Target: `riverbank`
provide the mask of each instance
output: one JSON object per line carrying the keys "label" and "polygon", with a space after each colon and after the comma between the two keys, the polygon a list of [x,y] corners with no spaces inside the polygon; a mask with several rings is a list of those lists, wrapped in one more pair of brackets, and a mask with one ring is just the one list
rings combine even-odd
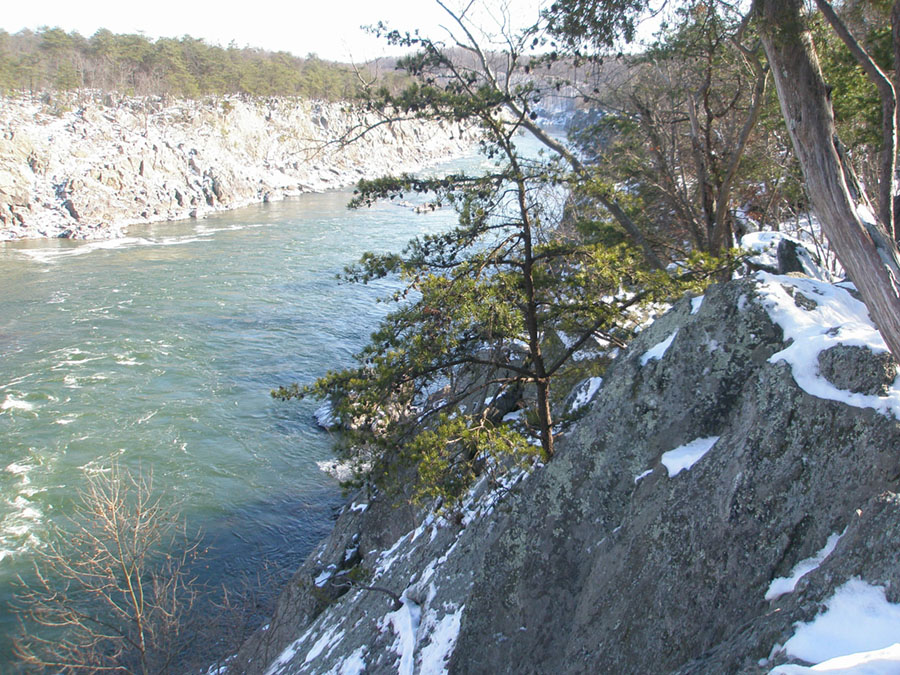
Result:
{"label": "riverbank", "polygon": [[[315,401],[284,403],[269,396],[272,389],[293,381],[309,381],[350,364],[350,356],[364,347],[385,308],[376,298],[390,294],[396,286],[381,281],[368,285],[335,283],[335,275],[369,250],[399,250],[411,237],[448,229],[456,223],[456,213],[448,208],[422,214],[390,202],[348,211],[349,190],[332,190],[211,214],[206,218],[132,227],[124,239],[90,242],[37,240],[0,244],[0,439],[0,665],[0,672],[14,672],[10,641],[19,628],[10,604],[16,578],[32,575],[35,551],[47,541],[54,522],[63,523],[86,476],[114,461],[135,473],[153,473],[156,487],[175,501],[190,531],[203,531],[205,555],[197,571],[209,586],[240,594],[250,580],[294,571],[333,526],[333,508],[341,505],[340,487],[317,466],[333,458],[333,437],[314,424]],[[460,171],[479,159],[466,158],[436,168],[441,171]]]}
{"label": "riverbank", "polygon": [[[213,98],[202,101],[89,95],[81,93],[0,99],[0,241],[40,238],[106,239],[120,237],[128,225],[204,216],[208,213],[353,184],[363,178],[419,169],[426,165],[467,152],[473,141],[472,135],[447,123],[412,121],[380,125],[358,139],[359,132],[379,121],[375,115],[338,103],[279,98],[247,99],[236,97]],[[354,137],[349,145],[338,141]]]}

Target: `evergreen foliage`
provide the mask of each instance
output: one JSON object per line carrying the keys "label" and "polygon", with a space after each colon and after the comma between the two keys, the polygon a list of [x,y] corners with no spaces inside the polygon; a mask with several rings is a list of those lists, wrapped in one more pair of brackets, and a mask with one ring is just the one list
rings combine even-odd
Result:
{"label": "evergreen foliage", "polygon": [[390,71],[383,75],[374,63],[355,67],[322,60],[312,53],[302,59],[285,52],[273,52],[230,44],[224,48],[189,36],[151,40],[141,34],[116,34],[102,28],[89,38],[57,28],[43,27],[34,32],[25,30],[15,34],[0,31],[0,93],[87,89],[117,92],[132,95],[168,95],[191,98],[207,95],[240,94],[255,96],[297,96],[328,100],[341,100],[355,97],[364,80],[378,79],[388,87],[399,87],[396,74]]}
{"label": "evergreen foliage", "polygon": [[[494,161],[486,172],[419,178],[407,175],[362,182],[352,206],[360,207],[379,200],[425,194],[432,205],[454,207],[460,216],[455,229],[414,239],[401,253],[367,254],[344,274],[346,279],[363,283],[394,274],[404,286],[392,299],[398,303],[357,358],[357,366],[327,375],[312,386],[283,388],[273,393],[283,399],[311,395],[329,399],[345,428],[343,454],[361,473],[416,500],[439,498],[452,505],[479,475],[536,453],[544,462],[552,458],[561,405],[554,405],[551,385],[573,368],[573,355],[590,345],[625,345],[648,306],[700,288],[731,263],[694,252],[671,273],[649,264],[641,250],[626,237],[614,243],[582,235],[564,219],[574,190],[585,181],[585,168],[565,150],[535,157],[522,154],[516,140],[523,131],[537,131],[554,149],[562,147],[534,125],[542,83],[525,76],[533,63],[516,46],[531,44],[535,36],[527,31],[513,40],[505,58],[494,61],[468,34],[465,49],[451,50],[423,37],[390,32],[388,38],[420,50],[400,63],[414,83],[396,95],[383,88],[368,92],[367,104],[387,118],[434,118],[477,125],[481,132],[481,152]],[[513,431],[507,414],[520,409],[527,423]]]}
{"label": "evergreen foliage", "polygon": [[[818,15],[813,29],[822,68],[833,91],[832,97],[837,125],[843,141],[849,146],[855,148],[863,144],[877,149],[881,142],[881,106],[877,89],[835,33]],[[887,0],[856,0],[841,4],[841,16],[877,64],[886,72],[893,70],[890,12],[892,3]]]}

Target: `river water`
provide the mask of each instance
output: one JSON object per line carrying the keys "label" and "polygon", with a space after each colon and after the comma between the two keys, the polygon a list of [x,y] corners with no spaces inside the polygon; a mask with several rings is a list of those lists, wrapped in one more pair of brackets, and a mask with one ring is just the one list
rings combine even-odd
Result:
{"label": "river water", "polygon": [[114,459],[132,471],[153,472],[155,485],[180,499],[189,527],[201,527],[212,550],[208,558],[212,582],[228,582],[268,562],[293,568],[330,527],[334,509],[342,502],[338,484],[317,465],[331,457],[332,437],[313,423],[314,401],[280,403],[269,395],[272,388],[295,381],[309,382],[333,368],[348,365],[388,306],[374,302],[390,290],[384,282],[367,286],[338,283],[334,276],[366,250],[396,250],[414,235],[442,229],[456,221],[449,209],[419,216],[407,207],[387,203],[359,211],[346,210],[350,192],[320,193],[213,215],[205,219],[131,228],[126,239],[97,243],[54,241],[0,244],[0,651],[0,665],[7,661],[14,622],[8,607],[14,577],[28,570],[35,547],[40,546],[51,520],[69,511],[76,488],[84,484],[84,473],[106,466]]}

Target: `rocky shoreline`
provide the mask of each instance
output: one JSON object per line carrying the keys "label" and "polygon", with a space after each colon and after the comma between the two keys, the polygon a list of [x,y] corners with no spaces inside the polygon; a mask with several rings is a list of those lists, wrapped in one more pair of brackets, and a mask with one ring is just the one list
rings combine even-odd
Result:
{"label": "rocky shoreline", "polygon": [[[122,236],[128,225],[203,216],[210,212],[353,184],[361,179],[416,169],[468,151],[474,139],[470,132],[442,122],[408,121],[381,125],[357,139],[358,133],[379,119],[347,104],[280,98],[254,99],[238,97],[213,98],[202,101],[106,96],[82,93],[0,99],[0,241],[40,238],[106,239]],[[356,140],[344,146],[339,140],[352,137]]]}
{"label": "rocky shoreline", "polygon": [[558,440],[556,455],[548,463],[485,474],[457,507],[421,511],[374,488],[361,490],[339,515],[332,534],[317,547],[286,586],[270,621],[214,672],[277,675],[308,673],[751,673],[781,675],[826,670],[847,673],[896,673],[900,664],[900,567],[895,563],[900,540],[900,377],[863,305],[844,288],[797,272],[786,275],[763,272],[708,288],[705,297],[683,298],[621,351],[580,406],[577,420]]}

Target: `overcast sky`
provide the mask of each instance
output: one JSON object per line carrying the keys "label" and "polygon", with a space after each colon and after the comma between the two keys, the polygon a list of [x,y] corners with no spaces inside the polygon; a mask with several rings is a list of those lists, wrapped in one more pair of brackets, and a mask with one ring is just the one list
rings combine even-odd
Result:
{"label": "overcast sky", "polygon": [[[270,0],[219,1],[199,0],[152,0],[148,2],[129,0],[10,0],[0,13],[0,28],[13,34],[24,28],[35,29],[41,26],[60,27],[67,32],[76,31],[89,38],[100,27],[119,33],[143,32],[148,38],[190,36],[226,46],[233,40],[239,47],[250,46],[275,51],[284,50],[301,57],[313,52],[329,60],[362,61],[384,54],[383,42],[365,34],[359,27],[383,20],[393,28],[408,30],[420,28],[434,35],[440,23],[446,23],[446,14],[431,0],[294,0],[290,2]],[[514,13],[523,23],[534,18],[539,0],[510,0]],[[501,0],[487,0],[487,6],[499,7]],[[450,5],[458,5],[460,0],[447,0]]]}

